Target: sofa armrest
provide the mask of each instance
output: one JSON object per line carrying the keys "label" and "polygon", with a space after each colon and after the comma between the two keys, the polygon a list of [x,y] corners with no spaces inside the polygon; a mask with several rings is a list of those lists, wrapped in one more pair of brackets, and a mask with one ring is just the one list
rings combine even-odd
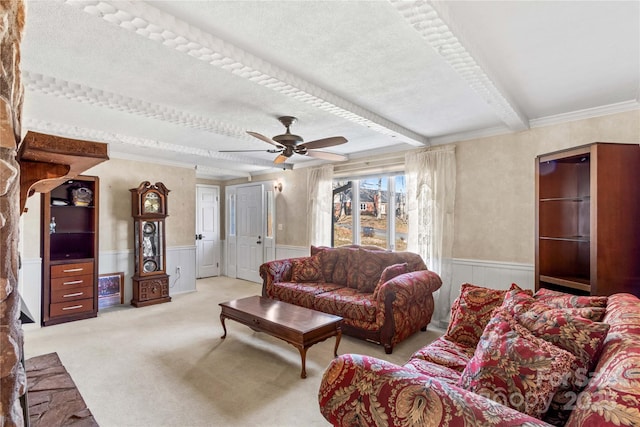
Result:
{"label": "sofa armrest", "polygon": [[479,425],[504,426],[548,426],[550,425],[484,397],[443,381],[425,375],[413,369],[400,366],[372,357],[352,354],[344,354],[333,360],[325,372],[321,381],[318,396],[321,414],[335,426],[475,426]]}
{"label": "sofa armrest", "polygon": [[395,295],[395,299],[415,299],[416,296],[431,294],[440,288],[442,284],[441,278],[434,272],[427,270],[419,270],[412,272],[406,273],[399,275],[380,285],[378,292],[377,299],[378,303],[382,303],[387,299],[387,294],[392,293]]}
{"label": "sofa armrest", "polygon": [[263,296],[268,296],[267,291],[269,286],[273,283],[290,281],[291,278],[292,262],[294,258],[287,258],[289,259],[273,260],[262,264],[259,269],[259,274],[263,280],[262,293]]}

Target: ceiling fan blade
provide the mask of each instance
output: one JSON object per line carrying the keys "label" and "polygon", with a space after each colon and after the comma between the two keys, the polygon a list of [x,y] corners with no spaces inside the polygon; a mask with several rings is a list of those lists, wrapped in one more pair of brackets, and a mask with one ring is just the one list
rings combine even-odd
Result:
{"label": "ceiling fan blade", "polygon": [[308,149],[324,148],[343,144],[347,142],[347,139],[341,136],[336,137],[331,137],[312,141],[299,145]]}
{"label": "ceiling fan blade", "polygon": [[273,163],[277,164],[284,163],[287,159],[287,157],[281,154],[282,155],[277,156]]}
{"label": "ceiling fan blade", "polygon": [[217,152],[225,152],[229,153],[238,152],[261,152],[274,153],[281,152],[278,150],[274,150],[268,149],[270,150],[266,150],[262,149],[264,150],[220,150]]}
{"label": "ceiling fan blade", "polygon": [[256,132],[248,131],[247,132],[248,134],[263,141],[276,146],[278,147],[282,146],[281,145],[269,138],[263,135]]}
{"label": "ceiling fan blade", "polygon": [[338,154],[320,151],[308,151],[306,154],[307,156],[321,159],[325,160],[338,161],[344,161],[348,159],[346,156]]}

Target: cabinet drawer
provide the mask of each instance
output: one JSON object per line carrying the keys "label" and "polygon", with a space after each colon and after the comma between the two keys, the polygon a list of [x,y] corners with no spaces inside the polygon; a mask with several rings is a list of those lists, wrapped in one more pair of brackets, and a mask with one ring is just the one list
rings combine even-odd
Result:
{"label": "cabinet drawer", "polygon": [[86,299],[66,302],[62,303],[55,303],[50,305],[50,317],[62,316],[66,316],[75,314],[79,313],[90,312],[93,310],[93,299],[89,298],[91,299]]}
{"label": "cabinet drawer", "polygon": [[60,277],[51,279],[51,292],[60,291],[70,291],[71,289],[75,289],[89,286],[93,287],[94,276],[92,274],[88,274],[90,275]]}
{"label": "cabinet drawer", "polygon": [[51,266],[51,279],[55,278],[73,276],[78,276],[82,275],[93,274],[93,262],[87,262],[83,263],[65,264],[59,265],[55,265]]}
{"label": "cabinet drawer", "polygon": [[93,286],[84,286],[82,287],[70,289],[52,290],[51,297],[51,303],[64,303],[68,301],[74,301],[82,299],[93,298]]}
{"label": "cabinet drawer", "polygon": [[156,299],[168,296],[168,278],[160,278],[142,282],[140,284],[140,291],[139,299],[143,301]]}

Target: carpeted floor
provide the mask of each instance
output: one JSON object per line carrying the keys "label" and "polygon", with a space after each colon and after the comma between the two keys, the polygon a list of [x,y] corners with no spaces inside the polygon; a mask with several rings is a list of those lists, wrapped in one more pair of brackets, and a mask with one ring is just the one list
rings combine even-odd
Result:
{"label": "carpeted floor", "polygon": [[[42,328],[25,325],[25,358],[53,352],[57,352],[96,419],[101,426],[327,426],[318,409],[317,398],[318,387],[325,368],[331,361],[335,342],[333,338],[313,346],[307,352],[307,379],[300,379],[300,354],[293,346],[230,320],[226,321],[228,334],[225,340],[220,339],[223,333],[219,318],[219,302],[261,293],[260,284],[222,277],[197,280],[197,292],[175,295],[172,302],[143,308],[134,308],[128,305],[101,311],[97,318]],[[414,351],[438,337],[443,332],[430,327],[426,332],[419,332],[397,346],[392,355],[386,355],[380,346],[343,335],[338,352],[368,354],[399,364],[404,363]]]}

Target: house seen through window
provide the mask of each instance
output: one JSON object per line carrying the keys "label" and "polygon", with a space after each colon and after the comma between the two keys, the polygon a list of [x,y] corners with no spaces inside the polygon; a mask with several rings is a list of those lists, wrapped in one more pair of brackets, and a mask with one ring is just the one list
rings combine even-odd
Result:
{"label": "house seen through window", "polygon": [[[373,177],[357,179],[336,179],[333,183],[333,198],[332,247],[352,244],[373,245],[398,251],[403,251],[407,249],[407,227],[406,182],[404,174],[391,176]],[[360,209],[351,209],[355,205]]]}

